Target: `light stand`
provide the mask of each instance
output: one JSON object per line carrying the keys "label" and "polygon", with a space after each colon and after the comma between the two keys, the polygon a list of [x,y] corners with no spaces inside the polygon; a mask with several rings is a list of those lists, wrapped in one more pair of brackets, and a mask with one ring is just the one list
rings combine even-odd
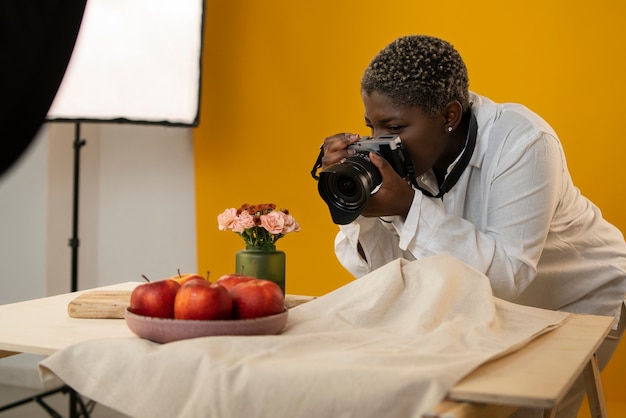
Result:
{"label": "light stand", "polygon": [[78,256],[79,242],[78,233],[79,203],[80,157],[80,150],[87,142],[80,137],[80,123],[75,123],[75,136],[73,144],[74,154],[73,190],[72,221],[72,236],[69,240],[69,245],[72,249],[71,256],[71,291],[74,292],[78,290]]}
{"label": "light stand", "polygon": [[[81,149],[86,143],[85,139],[81,139],[80,130],[80,122],[75,123],[75,133],[73,145],[74,154],[73,175],[73,192],[72,215],[72,235],[68,242],[71,249],[71,291],[74,292],[78,290],[78,261],[79,239],[78,235],[79,217],[79,202],[80,170],[80,153]],[[89,417],[88,413],[79,395],[72,389],[65,384],[62,389],[66,388],[69,393],[69,404],[70,418],[76,418],[80,415],[77,409],[79,406],[85,417]]]}

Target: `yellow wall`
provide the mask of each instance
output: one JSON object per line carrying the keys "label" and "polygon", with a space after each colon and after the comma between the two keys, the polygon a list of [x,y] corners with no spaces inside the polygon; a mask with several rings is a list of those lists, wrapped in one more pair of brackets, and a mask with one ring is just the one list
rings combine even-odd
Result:
{"label": "yellow wall", "polygon": [[575,182],[603,211],[605,217],[626,232],[626,216],[621,211],[625,146],[623,132],[626,89],[623,79],[626,3],[620,1],[530,0],[523,2],[469,1],[365,0],[321,0],[313,1],[271,0],[207,1],[201,117],[195,135],[199,271],[211,270],[213,278],[234,270],[234,253],[244,245],[234,233],[217,231],[216,215],[226,208],[248,203],[272,202],[290,209],[303,229],[280,240],[278,247],[287,253],[287,292],[321,295],[352,280],[335,259],[332,246],[336,230],[309,174],[323,137],[342,131],[355,131],[366,135],[359,94],[359,78],[369,59],[394,38],[409,33],[424,33],[444,38],[455,44],[469,67],[471,89],[499,101],[523,102],[550,122],[561,137]]}

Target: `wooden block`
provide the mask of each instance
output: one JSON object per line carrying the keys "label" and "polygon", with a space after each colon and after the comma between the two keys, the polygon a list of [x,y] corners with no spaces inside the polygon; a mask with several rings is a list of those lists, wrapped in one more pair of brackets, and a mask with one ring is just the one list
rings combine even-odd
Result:
{"label": "wooden block", "polygon": [[294,295],[290,294],[286,294],[285,297],[285,307],[289,309],[310,301],[316,298],[317,297],[312,296]]}
{"label": "wooden block", "polygon": [[124,317],[126,308],[130,305],[130,299],[131,291],[119,290],[96,290],[84,293],[72,300],[68,305],[68,315],[73,318],[110,319],[123,319]]}

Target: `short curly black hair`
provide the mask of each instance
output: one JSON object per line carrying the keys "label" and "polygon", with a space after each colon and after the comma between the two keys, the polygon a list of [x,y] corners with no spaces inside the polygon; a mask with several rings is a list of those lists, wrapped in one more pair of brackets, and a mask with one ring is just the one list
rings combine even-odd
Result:
{"label": "short curly black hair", "polygon": [[460,55],[450,43],[435,37],[423,35],[409,35],[397,39],[381,50],[372,60],[364,72],[361,82],[361,90],[368,94],[377,91],[389,97],[396,103],[401,105],[416,106],[432,114],[439,112],[451,101],[458,100],[461,104],[464,111],[470,108],[469,93],[469,82],[467,69]]}

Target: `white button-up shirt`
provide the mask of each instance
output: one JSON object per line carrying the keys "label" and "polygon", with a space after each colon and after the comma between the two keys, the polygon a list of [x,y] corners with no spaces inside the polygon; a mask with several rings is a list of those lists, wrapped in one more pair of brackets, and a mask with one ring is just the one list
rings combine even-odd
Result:
{"label": "white button-up shirt", "polygon": [[[473,108],[478,124],[476,148],[470,162],[457,183],[442,199],[429,198],[417,190],[407,218],[393,217],[383,219],[359,217],[352,224],[341,226],[335,241],[335,251],[342,265],[355,276],[359,277],[399,257],[411,260],[434,254],[449,254],[467,263],[488,276],[495,296],[516,303],[548,309],[619,317],[619,311],[626,292],[626,246],[622,233],[602,218],[601,211],[574,186],[566,165],[564,153],[556,133],[545,121],[525,107],[517,104],[498,104],[472,93]],[[419,185],[436,193],[439,189],[431,171],[418,178]],[[361,244],[367,261],[359,257],[357,243]]]}

